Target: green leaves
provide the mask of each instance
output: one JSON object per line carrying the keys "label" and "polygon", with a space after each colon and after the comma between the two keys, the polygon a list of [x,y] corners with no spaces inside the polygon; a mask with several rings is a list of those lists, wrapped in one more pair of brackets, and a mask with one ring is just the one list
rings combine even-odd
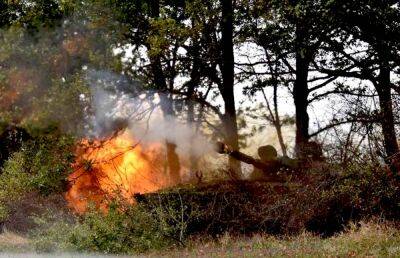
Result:
{"label": "green leaves", "polygon": [[159,56],[167,54],[170,50],[172,46],[176,44],[181,45],[185,42],[189,33],[189,29],[185,28],[182,24],[178,24],[177,21],[171,18],[166,18],[164,19],[154,19],[150,20],[150,30],[147,42],[149,46],[149,56]]}
{"label": "green leaves", "polygon": [[0,201],[7,196],[13,196],[16,198],[32,191],[37,191],[45,196],[54,193],[63,193],[65,190],[67,177],[71,171],[71,164],[73,161],[73,139],[67,136],[60,136],[54,135],[40,136],[26,144],[21,151],[15,153],[6,163],[0,177],[0,183],[2,186],[0,193]]}

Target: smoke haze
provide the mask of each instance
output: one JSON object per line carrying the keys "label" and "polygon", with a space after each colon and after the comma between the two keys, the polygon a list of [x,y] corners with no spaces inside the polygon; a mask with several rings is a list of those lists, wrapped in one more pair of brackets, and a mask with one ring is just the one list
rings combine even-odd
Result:
{"label": "smoke haze", "polygon": [[[90,103],[91,101],[91,113],[87,115],[87,128],[88,136],[98,138],[107,137],[117,130],[119,130],[127,128],[134,138],[139,140],[144,145],[149,144],[167,142],[174,143],[177,147],[176,152],[181,156],[191,155],[198,158],[213,151],[213,147],[206,137],[199,132],[194,125],[180,122],[177,117],[163,115],[158,105],[159,95],[153,92],[144,90],[139,82],[130,80],[122,75],[118,75],[105,71],[100,71],[88,70],[86,77],[91,90]],[[87,97],[83,97],[81,101],[88,101]]]}

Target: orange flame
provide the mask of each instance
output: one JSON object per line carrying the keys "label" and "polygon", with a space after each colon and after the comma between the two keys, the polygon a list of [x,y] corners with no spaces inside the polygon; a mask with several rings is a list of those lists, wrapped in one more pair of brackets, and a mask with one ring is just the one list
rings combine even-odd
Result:
{"label": "orange flame", "polygon": [[161,146],[154,145],[146,150],[126,132],[116,137],[105,141],[95,141],[83,140],[78,148],[76,152],[77,156],[76,162],[73,166],[74,172],[69,176],[70,188],[65,197],[71,207],[78,213],[84,213],[91,202],[101,209],[105,210],[109,199],[118,196],[122,197],[132,204],[133,201],[132,196],[136,193],[144,193],[156,191],[169,185],[167,176],[154,164],[161,164],[158,160],[158,156]]}

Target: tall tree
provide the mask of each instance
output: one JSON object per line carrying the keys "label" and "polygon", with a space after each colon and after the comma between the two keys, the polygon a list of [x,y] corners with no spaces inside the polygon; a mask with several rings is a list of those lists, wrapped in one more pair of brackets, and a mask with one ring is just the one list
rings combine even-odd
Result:
{"label": "tall tree", "polygon": [[333,76],[324,77],[322,76],[311,76],[311,72],[315,70],[314,63],[326,39],[332,34],[333,26],[326,22],[325,11],[325,7],[322,2],[308,1],[251,1],[254,7],[249,10],[250,15],[247,19],[246,25],[241,27],[243,27],[244,35],[250,38],[252,42],[258,45],[264,50],[264,54],[263,58],[249,63],[248,66],[252,67],[257,66],[264,65],[264,67],[275,67],[274,69],[261,72],[251,72],[250,74],[272,78],[280,78],[278,83],[291,85],[295,109],[296,138],[295,139],[297,156],[302,157],[304,153],[302,149],[307,147],[310,137],[310,120],[308,112],[309,105],[317,98],[310,98],[310,95],[327,85],[334,80]]}
{"label": "tall tree", "polygon": [[[222,74],[222,83],[220,86],[220,90],[224,103],[225,112],[224,119],[224,123],[226,134],[226,141],[234,150],[238,150],[239,148],[237,119],[235,103],[234,86],[234,80],[235,76],[234,67],[234,50],[233,41],[234,19],[234,8],[232,0],[221,0],[222,17],[221,26],[221,31],[222,33],[220,46],[222,54],[221,68]],[[240,171],[240,163],[230,157],[230,169],[233,170],[239,177]]]}
{"label": "tall tree", "polygon": [[[161,109],[166,119],[176,117],[175,107],[178,102],[175,96],[178,90],[177,77],[182,76],[191,70],[189,63],[185,55],[182,57],[179,51],[184,50],[187,39],[186,30],[184,20],[186,20],[185,7],[186,5],[184,1],[166,1],[154,0],[148,1],[138,0],[132,1],[120,0],[107,3],[115,12],[117,19],[123,24],[126,29],[121,38],[119,44],[133,46],[133,52],[132,65],[129,74],[135,76],[139,76],[150,88],[155,90],[159,93]],[[180,182],[180,163],[179,158],[176,152],[176,147],[172,142],[166,141],[168,172],[173,182]],[[196,82],[184,85],[190,88],[195,87]],[[188,96],[187,91],[183,95]]]}
{"label": "tall tree", "polygon": [[[397,1],[381,1],[371,0],[360,6],[358,1],[330,1],[331,15],[334,21],[342,31],[342,42],[338,42],[337,39],[332,39],[330,48],[336,53],[337,58],[334,62],[345,65],[340,65],[335,69],[319,69],[323,72],[349,78],[356,78],[369,81],[373,84],[379,99],[380,114],[378,119],[381,125],[384,142],[384,148],[386,153],[386,157],[390,157],[399,152],[399,147],[397,141],[393,108],[392,93],[393,84],[391,80],[391,74],[395,69],[399,67],[398,56],[400,33],[399,24],[400,12],[396,5]],[[351,54],[348,48],[353,48],[353,52],[358,54]],[[360,48],[360,44],[367,45]]]}
{"label": "tall tree", "polygon": [[[153,82],[156,88],[160,93],[160,100],[161,108],[167,120],[168,119],[174,116],[173,101],[168,92],[172,88],[169,89],[167,85],[166,78],[161,61],[161,51],[155,51],[158,53],[149,55],[152,72]],[[180,163],[179,158],[176,152],[176,145],[168,140],[166,142],[166,151],[167,155],[168,171],[172,182],[176,183],[181,181],[180,174]],[[160,0],[150,0],[150,18],[155,19],[155,20],[160,18]],[[149,52],[151,52],[153,46],[146,44]]]}

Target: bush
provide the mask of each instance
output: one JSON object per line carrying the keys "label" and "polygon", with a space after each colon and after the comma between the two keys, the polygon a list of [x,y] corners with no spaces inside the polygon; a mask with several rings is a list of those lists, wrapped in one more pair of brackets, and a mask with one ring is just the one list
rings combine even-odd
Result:
{"label": "bush", "polygon": [[135,195],[138,205],[130,205],[119,202],[113,203],[106,214],[102,212],[92,209],[72,224],[57,223],[34,235],[38,236],[35,247],[40,251],[50,251],[57,250],[136,254],[168,247],[172,245],[183,245],[193,237],[218,237],[227,233],[234,235],[250,235],[264,233],[282,235],[296,235],[308,230],[326,237],[345,230],[350,224],[378,216],[385,219],[398,220],[400,216],[400,192],[399,183],[389,175],[384,168],[371,166],[348,168],[338,172],[335,167],[331,171],[314,171],[305,182],[273,185],[269,182],[255,181],[216,182],[194,186],[184,186],[168,189],[155,193]]}
{"label": "bush", "polygon": [[[281,190],[286,187],[280,187],[276,188],[265,182],[241,181],[242,182],[221,181],[199,186],[187,186],[166,190],[156,193],[137,195],[135,197],[138,202],[157,220],[163,219],[166,224],[175,225],[175,231],[169,233],[175,238],[179,238],[183,241],[191,235],[204,235],[217,236],[227,232],[239,234],[248,234],[262,230],[274,232],[275,229],[270,220],[266,218],[266,209],[269,207],[281,197]],[[163,214],[167,216],[159,216]]]}
{"label": "bush", "polygon": [[[345,229],[349,223],[377,216],[390,220],[400,219],[400,184],[384,167],[365,165],[340,170],[334,167],[318,169],[313,171],[307,170],[308,176],[307,180],[300,182],[291,182],[284,184],[272,184],[268,182],[253,182],[249,181],[233,182],[218,182],[198,187],[186,187],[150,194],[139,195],[135,197],[156,219],[159,208],[164,209],[166,213],[182,214],[181,218],[185,223],[185,237],[198,234],[216,236],[229,232],[235,234],[244,234],[263,233],[285,235],[297,234],[307,230],[323,236],[330,236]],[[170,219],[166,221],[171,225],[176,225],[175,219]]]}
{"label": "bush", "polygon": [[104,253],[122,253],[126,254],[141,253],[151,250],[157,250],[178,243],[175,240],[167,236],[169,228],[155,220],[141,206],[121,205],[113,203],[106,214],[97,210],[92,209],[78,220],[75,223],[69,224],[59,222],[49,226],[42,222],[46,228],[34,231],[35,239],[35,246],[37,251],[45,252],[62,250],[67,251],[99,252]]}
{"label": "bush", "polygon": [[73,162],[73,147],[74,141],[72,137],[57,134],[57,133],[48,134],[38,136],[24,144],[20,151],[14,153],[6,162],[0,174],[0,206],[1,214],[0,221],[4,221],[9,215],[6,211],[11,209],[13,205],[23,197],[36,192],[43,196],[47,196],[55,193],[60,194],[66,190],[68,176],[71,171],[71,162]]}
{"label": "bush", "polygon": [[73,161],[73,139],[67,136],[53,135],[39,136],[25,144],[19,152],[14,153],[10,159],[6,163],[0,177],[0,183],[3,187],[0,193],[4,195],[16,195],[34,190],[36,190],[44,195],[48,195],[52,193],[59,193],[64,191],[67,181],[67,177],[71,170],[71,164]]}

